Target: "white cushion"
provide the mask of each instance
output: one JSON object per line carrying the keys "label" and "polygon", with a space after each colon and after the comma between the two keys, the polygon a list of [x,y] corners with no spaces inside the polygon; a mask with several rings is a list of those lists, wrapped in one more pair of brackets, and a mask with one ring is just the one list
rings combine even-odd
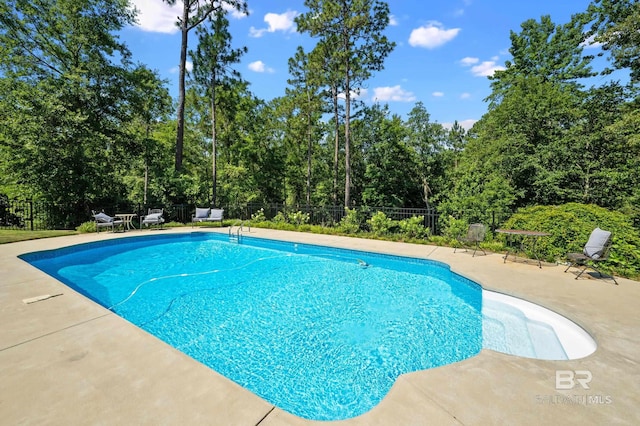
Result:
{"label": "white cushion", "polygon": [[209,219],[220,220],[222,220],[223,216],[223,211],[225,210],[219,209],[211,209]]}
{"label": "white cushion", "polygon": [[208,217],[210,209],[208,208],[196,208],[195,218],[200,218],[198,219],[206,218]]}
{"label": "white cushion", "polygon": [[96,221],[102,223],[108,223],[113,222],[113,218],[109,216],[104,213],[99,213],[95,215],[95,217]]}
{"label": "white cushion", "polygon": [[161,218],[162,214],[163,213],[154,213],[146,216],[145,215],[144,221],[157,221]]}
{"label": "white cushion", "polygon": [[599,259],[602,255],[604,251],[605,246],[611,236],[611,232],[596,228],[592,232],[587,243],[584,248],[583,253],[587,256],[593,259]]}

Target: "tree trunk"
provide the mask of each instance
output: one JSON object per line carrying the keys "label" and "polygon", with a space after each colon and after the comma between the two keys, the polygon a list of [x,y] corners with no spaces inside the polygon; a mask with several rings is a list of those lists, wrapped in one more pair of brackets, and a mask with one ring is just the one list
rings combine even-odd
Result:
{"label": "tree trunk", "polygon": [[332,88],[332,93],[334,106],[335,126],[335,132],[334,155],[334,171],[333,194],[333,204],[337,206],[338,190],[338,184],[339,162],[339,119],[338,96],[338,89],[336,84]]}
{"label": "tree trunk", "polygon": [[184,1],[183,12],[181,26],[181,47],[179,69],[179,93],[177,119],[177,128],[175,154],[175,170],[179,172],[182,168],[183,156],[184,130],[185,93],[186,60],[188,44],[188,26],[189,8],[188,2]]}
{"label": "tree trunk", "polygon": [[311,115],[309,112],[308,117],[308,137],[307,164],[306,197],[306,202],[307,210],[310,206],[311,202],[311,185],[312,163],[312,134]]}
{"label": "tree trunk", "polygon": [[148,193],[149,166],[149,142],[150,126],[147,121],[145,131],[145,142],[144,165],[144,185],[143,202],[143,206],[147,207]]}
{"label": "tree trunk", "polygon": [[425,176],[422,177],[423,195],[423,200],[427,209],[431,209],[430,208],[429,198],[431,193],[431,189]]}
{"label": "tree trunk", "polygon": [[313,132],[312,115],[310,111],[311,105],[311,96],[307,88],[307,99],[308,103],[307,112],[307,133],[308,140],[307,153],[307,164],[306,197],[306,206],[308,210],[311,203],[311,186],[312,164],[312,142]]}
{"label": "tree trunk", "polygon": [[350,89],[349,68],[349,64],[347,60],[347,66],[345,82],[345,189],[344,204],[345,208],[350,207],[350,194],[351,180],[350,176],[351,172],[350,161]]}
{"label": "tree trunk", "polygon": [[215,94],[216,76],[214,71],[212,81],[212,85],[211,89],[212,93],[211,99],[212,127],[212,202],[211,204],[212,208],[216,208],[217,188],[217,152],[216,129],[216,115]]}
{"label": "tree trunk", "polygon": [[148,162],[148,158],[145,158],[144,173],[144,187],[143,202],[143,206],[146,206],[147,204],[148,182],[149,169]]}

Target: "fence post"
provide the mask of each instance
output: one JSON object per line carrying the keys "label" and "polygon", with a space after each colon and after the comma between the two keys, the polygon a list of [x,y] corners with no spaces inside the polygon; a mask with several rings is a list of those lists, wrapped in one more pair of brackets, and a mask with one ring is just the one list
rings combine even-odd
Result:
{"label": "fence post", "polygon": [[34,231],[33,209],[33,202],[31,199],[29,202],[29,211],[30,229],[32,231]]}

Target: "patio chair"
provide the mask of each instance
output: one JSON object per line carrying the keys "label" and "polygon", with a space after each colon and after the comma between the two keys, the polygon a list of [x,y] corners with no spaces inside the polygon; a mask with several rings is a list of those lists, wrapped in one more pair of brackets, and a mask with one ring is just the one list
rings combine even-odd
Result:
{"label": "patio chair", "polygon": [[104,212],[96,213],[96,211],[92,210],[92,215],[94,218],[96,226],[96,231],[99,232],[101,228],[111,229],[112,232],[115,232],[118,227],[122,226],[124,230],[123,223],[122,219],[117,219],[106,214]]}
{"label": "patio chair", "polygon": [[[473,258],[478,250],[481,250],[485,256],[486,254],[485,250],[479,246],[480,242],[484,241],[486,231],[484,225],[481,223],[477,223],[469,225],[466,236],[462,236],[458,238],[458,242],[461,243],[465,250],[472,248],[474,249],[472,256]],[[454,248],[454,253],[456,252],[457,248],[458,247]]]}
{"label": "patio chair", "polygon": [[157,225],[160,229],[165,221],[163,217],[163,209],[152,209],[148,209],[148,214],[142,217],[141,226],[143,224],[148,227],[153,225]]}
{"label": "patio chair", "polygon": [[[612,243],[612,237],[611,232],[603,230],[597,227],[592,232],[587,242],[584,247],[582,252],[578,253],[568,253],[567,257],[569,264],[565,271],[566,272],[572,267],[576,267],[581,268],[575,279],[579,278],[588,267],[599,273],[599,277],[605,277],[596,266],[597,263],[608,259],[609,253]],[[615,284],[618,285],[615,277],[611,276]]]}
{"label": "patio chair", "polygon": [[198,222],[213,222],[217,221],[220,222],[220,227],[222,224],[224,213],[224,209],[202,208],[196,208],[195,214],[192,217],[192,224]]}

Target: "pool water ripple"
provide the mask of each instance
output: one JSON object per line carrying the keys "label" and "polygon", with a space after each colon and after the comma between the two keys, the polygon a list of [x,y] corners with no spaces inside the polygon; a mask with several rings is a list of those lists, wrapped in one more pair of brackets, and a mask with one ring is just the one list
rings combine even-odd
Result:
{"label": "pool water ripple", "polygon": [[240,245],[222,241],[219,236],[203,237],[201,233],[190,236],[160,239],[157,244],[139,241],[122,242],[119,248],[87,246],[38,260],[34,264],[154,335],[283,409],[301,417],[318,420],[335,420],[349,418],[365,413],[381,401],[400,374],[450,364],[476,355],[482,348],[481,288],[436,263],[333,249],[326,250],[313,246],[254,241]]}

